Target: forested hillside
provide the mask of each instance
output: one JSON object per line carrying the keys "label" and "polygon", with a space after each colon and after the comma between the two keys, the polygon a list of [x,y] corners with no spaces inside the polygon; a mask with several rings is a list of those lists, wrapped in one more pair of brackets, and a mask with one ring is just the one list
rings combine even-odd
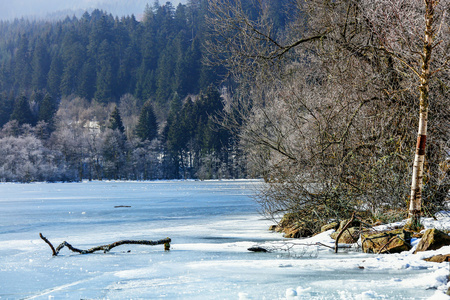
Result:
{"label": "forested hillside", "polygon": [[221,81],[225,72],[220,66],[209,67],[201,63],[204,56],[206,1],[193,1],[175,8],[168,2],[162,6],[157,3],[146,7],[141,21],[134,16],[117,17],[100,10],[85,13],[81,18],[72,17],[56,22],[17,20],[10,22],[0,22],[0,127],[2,127],[0,143],[0,181],[112,179],[201,178],[234,178],[247,176],[234,136],[215,122],[226,106],[226,97],[219,91],[226,90]]}
{"label": "forested hillside", "polygon": [[79,19],[74,17],[58,22],[26,21],[4,22],[0,23],[1,45],[1,76],[0,87],[2,91],[18,93],[45,90],[56,98],[73,94],[100,103],[117,102],[123,94],[130,93],[140,99],[154,98],[155,102],[161,105],[167,102],[176,92],[182,98],[189,94],[198,94],[200,90],[217,81],[217,72],[201,65],[202,50],[201,45],[204,39],[203,9],[201,4],[179,5],[177,9],[168,3],[162,6],[147,7],[141,23],[133,16],[119,18],[98,10],[85,14]]}

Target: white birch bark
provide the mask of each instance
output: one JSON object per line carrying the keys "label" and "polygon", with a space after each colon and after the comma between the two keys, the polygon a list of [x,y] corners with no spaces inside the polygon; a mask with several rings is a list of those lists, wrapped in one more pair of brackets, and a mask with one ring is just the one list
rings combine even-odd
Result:
{"label": "white birch bark", "polygon": [[430,69],[431,57],[433,46],[433,37],[434,31],[433,27],[434,15],[434,8],[438,1],[434,0],[424,0],[426,6],[425,19],[425,32],[422,56],[422,66],[420,76],[420,84],[419,88],[420,94],[420,108],[419,123],[417,143],[413,169],[413,173],[411,187],[410,205],[409,209],[410,221],[412,229],[414,229],[420,226],[420,220],[422,201],[422,192],[425,156],[427,131],[428,108],[429,98],[429,91]]}

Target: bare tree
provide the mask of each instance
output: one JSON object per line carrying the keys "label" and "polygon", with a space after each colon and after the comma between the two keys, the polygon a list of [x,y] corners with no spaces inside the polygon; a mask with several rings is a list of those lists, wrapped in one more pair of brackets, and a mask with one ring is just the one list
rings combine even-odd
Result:
{"label": "bare tree", "polygon": [[[280,65],[278,64],[294,49],[305,44],[324,39],[331,30],[325,26],[314,32],[307,32],[302,29],[291,35],[286,35],[279,29],[274,28],[272,19],[270,18],[271,8],[269,2],[256,0],[245,1],[239,0],[208,0],[210,14],[206,21],[212,30],[212,34],[206,44],[206,48],[213,59],[213,63],[218,61],[229,69],[234,79],[242,83],[245,78],[258,75],[259,79],[263,79],[264,75],[271,77]],[[303,4],[301,0],[294,3],[290,2],[284,9],[292,9],[293,26],[300,26],[304,23]],[[256,16],[252,16],[252,12],[245,8],[245,4],[250,4]]]}
{"label": "bare tree", "polygon": [[426,147],[430,93],[430,87],[435,76],[445,71],[450,57],[446,54],[450,43],[446,36],[449,32],[449,23],[446,14],[449,7],[448,1],[433,0],[415,1],[395,0],[397,1],[366,1],[363,6],[365,15],[373,26],[373,30],[381,49],[405,66],[407,70],[415,76],[419,92],[418,98],[419,108],[419,120],[411,186],[411,191],[409,209],[411,227],[415,229],[420,228],[420,217],[422,213],[422,193],[424,178],[424,165],[426,153]]}
{"label": "bare tree", "polygon": [[121,114],[126,131],[127,138],[130,140],[132,137],[133,128],[135,128],[138,121],[140,111],[141,107],[139,104],[139,100],[130,94],[124,94],[120,99],[119,109]]}
{"label": "bare tree", "polygon": [[[316,228],[327,219],[345,217],[358,203],[359,188],[352,187],[349,158],[355,154],[353,141],[362,135],[354,130],[363,119],[356,118],[367,109],[366,105],[375,101],[368,91],[359,91],[351,88],[354,81],[370,73],[366,60],[361,62],[362,50],[354,51],[349,36],[343,52],[338,42],[343,43],[342,34],[339,26],[343,23],[348,24],[348,33],[358,40],[361,30],[350,30],[357,14],[353,11],[352,18],[338,13],[345,8],[322,5],[320,15],[325,15],[314,29],[306,30],[307,26],[303,26],[309,4],[298,1],[294,7],[292,23],[282,31],[275,32],[268,17],[269,7],[258,1],[260,17],[256,20],[246,14],[240,1],[236,5],[226,1],[212,1],[212,12],[216,18],[209,19],[218,38],[214,42],[220,44],[209,48],[219,53],[219,59],[224,58],[241,88],[234,94],[238,99],[230,114],[235,117],[230,122],[238,128],[243,145],[248,149],[250,162],[256,166],[261,166],[260,171],[269,183],[260,193],[259,199],[265,212],[274,215],[285,212],[293,212]],[[324,44],[325,39],[333,42]]]}
{"label": "bare tree", "polygon": [[0,178],[5,181],[29,182],[36,181],[56,181],[65,179],[65,165],[61,157],[61,153],[57,151],[47,149],[38,138],[31,135],[17,137],[11,136],[0,138]]}
{"label": "bare tree", "polygon": [[[251,16],[240,1],[227,1],[211,0],[211,28],[216,37],[208,47],[213,53],[212,57],[226,63],[239,87],[234,93],[235,101],[229,111],[228,126],[236,128],[240,135],[242,144],[247,150],[249,160],[268,181],[258,196],[264,211],[270,214],[295,212],[301,221],[315,226],[331,218],[349,217],[353,209],[370,210],[376,219],[378,214],[404,206],[410,170],[408,159],[413,153],[410,145],[413,139],[414,112],[419,106],[413,101],[415,94],[414,81],[407,71],[408,67],[377,38],[374,21],[376,14],[367,13],[370,7],[361,1],[299,1],[289,8],[291,21],[286,28],[275,30],[271,23],[268,2],[256,1],[258,16]],[[442,146],[449,134],[445,133],[434,141],[439,153],[430,165],[442,161]],[[408,37],[395,34],[396,24],[384,24],[398,40]],[[445,99],[435,103],[446,110]],[[445,122],[444,112],[434,122]],[[397,43],[398,49],[403,49],[401,44]]]}

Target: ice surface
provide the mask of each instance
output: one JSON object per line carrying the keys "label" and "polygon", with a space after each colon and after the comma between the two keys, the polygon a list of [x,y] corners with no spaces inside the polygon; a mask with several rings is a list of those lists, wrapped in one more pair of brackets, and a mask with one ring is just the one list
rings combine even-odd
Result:
{"label": "ice surface", "polygon": [[[414,255],[409,252],[392,255],[370,255],[354,252],[335,254],[325,247],[307,246],[319,242],[333,244],[329,236],[331,231],[306,240],[285,240],[280,234],[267,231],[272,222],[263,219],[258,213],[258,207],[250,197],[260,182],[256,181],[161,181],[157,182],[99,182],[36,184],[0,184],[0,299],[280,299],[428,299],[445,299],[444,291],[447,285],[448,263],[434,264],[421,260],[437,251]],[[161,246],[122,245],[105,254],[101,252],[81,256],[63,248],[59,256],[52,258],[50,248],[38,237],[40,231],[56,245],[65,240],[76,247],[84,249],[124,239],[151,239],[172,238],[171,251],[165,252]],[[288,247],[284,250],[270,253],[252,253],[246,249],[256,244]]]}

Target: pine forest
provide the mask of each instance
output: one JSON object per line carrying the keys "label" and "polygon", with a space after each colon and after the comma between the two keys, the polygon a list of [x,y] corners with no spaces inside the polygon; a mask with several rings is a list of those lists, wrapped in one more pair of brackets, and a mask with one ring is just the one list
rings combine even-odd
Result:
{"label": "pine forest", "polygon": [[223,67],[205,65],[202,61],[205,50],[203,45],[207,38],[205,26],[206,1],[191,1],[187,4],[174,7],[170,3],[147,5],[140,21],[134,16],[118,17],[99,10],[84,13],[81,17],[67,17],[59,22],[20,20],[0,22],[0,154],[0,177],[2,181],[77,181],[85,179],[109,179],[140,180],[194,178],[206,179],[217,178],[242,178],[247,176],[246,166],[234,135],[220,124],[227,103],[225,77]]}

